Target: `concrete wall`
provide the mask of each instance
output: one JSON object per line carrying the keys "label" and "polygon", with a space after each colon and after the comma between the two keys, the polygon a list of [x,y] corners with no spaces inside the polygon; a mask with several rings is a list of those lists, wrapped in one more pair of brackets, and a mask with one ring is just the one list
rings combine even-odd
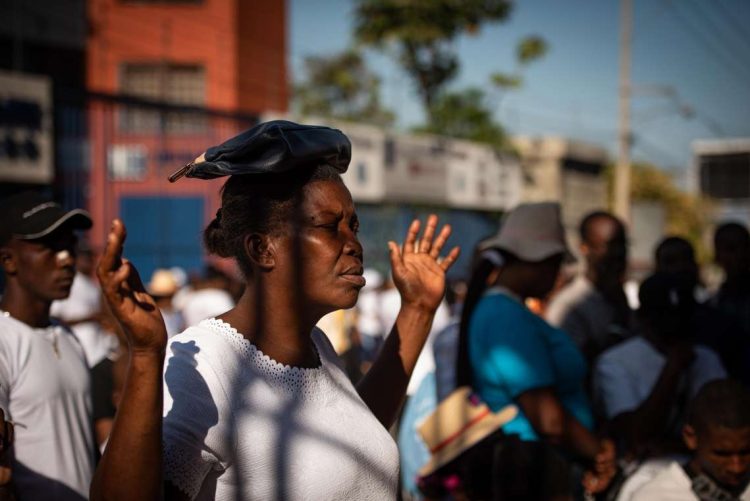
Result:
{"label": "concrete wall", "polygon": [[557,137],[521,137],[513,138],[513,145],[520,154],[523,171],[523,185],[522,200],[526,202],[547,201],[556,201],[561,204],[563,224],[565,228],[569,244],[574,250],[579,244],[578,229],[582,217],[595,210],[606,209],[607,204],[606,181],[604,174],[604,167],[607,162],[607,154],[604,149],[596,146]]}

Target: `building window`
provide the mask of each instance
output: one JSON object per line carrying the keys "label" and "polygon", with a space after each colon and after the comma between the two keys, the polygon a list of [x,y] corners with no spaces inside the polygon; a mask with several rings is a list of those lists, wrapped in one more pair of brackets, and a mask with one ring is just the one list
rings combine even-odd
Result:
{"label": "building window", "polygon": [[718,154],[701,156],[699,160],[701,189],[704,194],[716,199],[750,199],[750,153],[734,153],[732,154]]}
{"label": "building window", "polygon": [[367,182],[367,167],[365,163],[360,161],[357,165],[357,180],[359,184],[366,184]]}
{"label": "building window", "polygon": [[[206,92],[205,71],[202,66],[194,65],[152,64],[126,64],[121,65],[120,84],[120,91],[124,94],[170,104],[197,106],[204,106]],[[162,126],[167,133],[178,133],[202,132],[206,127],[206,119],[203,114],[192,111],[162,111],[150,108],[134,106],[127,106],[121,113],[120,125],[122,131],[134,133],[151,133],[161,130]]]}
{"label": "building window", "polygon": [[384,161],[386,169],[391,170],[395,167],[396,159],[396,147],[394,139],[389,138],[385,140],[384,151]]}
{"label": "building window", "polygon": [[599,175],[603,169],[603,165],[599,163],[571,158],[563,158],[561,162],[563,170],[574,171],[586,174]]}
{"label": "building window", "polygon": [[464,192],[466,187],[466,181],[463,175],[459,175],[455,177],[455,181],[454,185],[457,192]]}
{"label": "building window", "polygon": [[142,145],[125,145],[117,144],[109,146],[108,155],[108,167],[109,179],[115,181],[140,181],[145,179],[147,171],[147,149]]}

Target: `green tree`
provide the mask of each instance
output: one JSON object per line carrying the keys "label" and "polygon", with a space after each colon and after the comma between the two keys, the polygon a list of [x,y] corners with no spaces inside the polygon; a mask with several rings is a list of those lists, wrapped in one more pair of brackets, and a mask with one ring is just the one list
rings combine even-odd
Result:
{"label": "green tree", "polygon": [[453,43],[458,36],[465,33],[474,34],[483,23],[503,21],[509,16],[512,3],[508,0],[359,0],[354,15],[355,37],[361,43],[385,50],[394,49],[398,61],[415,83],[426,113],[431,116],[436,98],[450,81],[457,75],[460,65]]}
{"label": "green tree", "polygon": [[380,101],[380,79],[368,67],[361,53],[355,50],[348,50],[329,56],[309,56],[304,61],[306,79],[295,86],[293,99],[295,108],[303,115],[314,115],[376,124],[382,126],[392,125],[395,117],[393,112],[383,107]]}
{"label": "green tree", "polygon": [[505,91],[517,89],[521,87],[523,83],[522,70],[531,63],[540,59],[548,52],[548,44],[541,36],[532,35],[521,40],[516,47],[516,62],[518,67],[514,73],[495,72],[490,77],[491,83],[496,89]]}
{"label": "green tree", "polygon": [[489,144],[499,148],[506,148],[504,130],[493,118],[493,113],[487,104],[484,92],[476,88],[469,88],[464,90],[455,92],[446,92],[438,96],[432,107],[432,117],[428,124],[417,128],[417,131],[437,134]]}
{"label": "green tree", "polygon": [[[711,206],[709,201],[700,197],[684,192],[677,187],[669,173],[653,165],[641,163],[637,163],[632,166],[631,197],[633,201],[649,201],[661,203],[665,209],[666,215],[666,230],[667,234],[680,236],[690,241],[696,250],[698,260],[705,263],[709,252],[704,243],[703,236],[710,223]],[[612,200],[612,193],[614,168],[609,168],[608,173],[610,200]]]}

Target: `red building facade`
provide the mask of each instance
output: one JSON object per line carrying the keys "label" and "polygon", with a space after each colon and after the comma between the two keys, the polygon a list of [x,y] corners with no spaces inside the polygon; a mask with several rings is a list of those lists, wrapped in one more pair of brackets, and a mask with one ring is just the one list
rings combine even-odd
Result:
{"label": "red building facade", "polygon": [[90,31],[87,43],[87,89],[100,97],[92,99],[88,113],[90,144],[90,179],[87,200],[96,224],[90,234],[93,246],[102,246],[112,217],[122,217],[129,227],[129,252],[144,272],[157,267],[176,265],[194,269],[200,256],[199,233],[218,208],[220,181],[183,180],[170,185],[166,177],[207,148],[250,126],[261,112],[286,112],[288,99],[286,59],[286,7],[283,0],[264,2],[241,0],[89,0]]}

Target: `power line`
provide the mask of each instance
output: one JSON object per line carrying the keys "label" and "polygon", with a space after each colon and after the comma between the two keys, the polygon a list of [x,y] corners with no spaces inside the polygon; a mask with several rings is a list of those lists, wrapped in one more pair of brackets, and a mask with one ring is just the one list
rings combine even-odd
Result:
{"label": "power line", "polygon": [[633,134],[633,145],[635,149],[639,149],[653,157],[660,157],[667,162],[664,162],[676,166],[678,166],[685,163],[677,160],[672,154],[665,151],[658,146],[652,143],[641,134]]}
{"label": "power line", "polygon": [[712,6],[718,6],[717,12],[721,15],[732,28],[735,32],[736,36],[742,39],[750,45],[750,32],[744,30],[745,29],[727,9],[725,5],[719,0],[715,0],[717,1],[712,2]]}
{"label": "power line", "polygon": [[708,22],[713,28],[712,32],[713,34],[713,39],[719,42],[723,42],[726,48],[731,49],[727,52],[731,52],[732,46],[731,40],[729,41],[723,36],[726,32],[713,18],[711,12],[716,12],[716,9],[704,9],[705,5],[698,0],[693,0],[693,4],[696,6],[695,9],[703,13],[698,13],[704,22]]}
{"label": "power line", "polygon": [[742,80],[744,85],[750,85],[750,81],[749,74],[744,74],[742,69],[746,69],[742,66],[734,66],[734,61],[731,59],[725,59],[726,54],[720,50],[717,50],[705,36],[705,34],[688,21],[679,10],[674,6],[670,0],[663,0],[663,4],[672,9],[674,13],[674,18],[694,37],[700,40],[705,49],[711,52],[717,57],[716,61],[722,63],[724,67]]}

